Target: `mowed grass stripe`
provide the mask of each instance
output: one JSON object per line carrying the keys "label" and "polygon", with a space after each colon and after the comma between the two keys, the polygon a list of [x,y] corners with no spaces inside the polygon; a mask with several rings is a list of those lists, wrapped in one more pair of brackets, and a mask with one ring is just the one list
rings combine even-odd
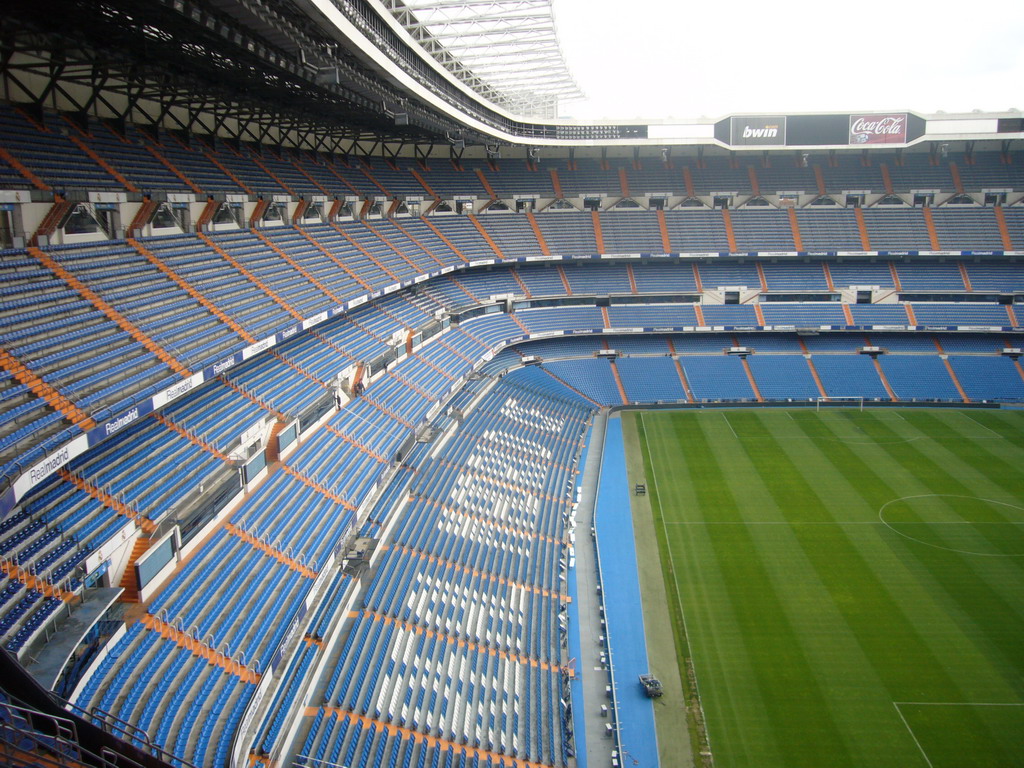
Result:
{"label": "mowed grass stripe", "polygon": [[[857,581],[832,577],[847,566],[843,558],[830,555],[834,540],[876,540],[881,527],[867,502],[857,499],[856,489],[817,450],[786,412],[757,409],[730,414],[737,432],[742,453],[736,455],[730,466],[749,461],[758,473],[755,482],[769,493],[768,506],[789,523],[783,528],[755,527],[754,536],[758,539],[805,656],[811,660],[817,680],[830,699],[830,716],[838,723],[855,765],[904,766],[917,759],[914,743],[903,728],[895,728],[890,692],[866,646],[851,626],[850,615],[862,611],[864,599]],[[826,758],[811,745],[787,745],[791,749],[804,748],[809,751],[805,763],[821,762]],[[833,510],[823,500],[844,495],[848,502]],[[794,686],[793,697],[800,696],[799,686]]]}
{"label": "mowed grass stripe", "polygon": [[956,705],[918,705],[905,703],[898,705],[909,727],[918,735],[922,749],[927,753],[933,768],[1024,768],[1024,753],[1021,748],[1020,735],[1024,730],[1024,706],[971,706],[985,726],[975,731],[966,731],[961,717],[965,707]]}
{"label": "mowed grass stripe", "polygon": [[[743,488],[744,495],[743,504],[737,503],[735,498],[715,504],[713,498],[706,496],[694,499],[692,504],[682,509],[691,512],[683,518],[708,522],[756,521],[765,520],[782,520],[781,516],[772,517],[768,492],[756,483],[757,473],[749,464],[733,462],[737,438],[734,429],[725,417],[726,413],[713,411],[701,414],[695,421],[679,420],[668,414],[672,443],[681,447],[682,458],[699,473],[705,466],[711,471],[722,473],[733,488]],[[694,429],[699,429],[703,441],[699,449],[689,443]]]}
{"label": "mowed grass stripe", "polygon": [[[677,647],[686,648],[681,633],[692,624],[702,629],[689,637],[699,686],[715,691],[715,696],[705,699],[704,706],[715,726],[710,747],[718,754],[716,738],[723,741],[723,756],[731,754],[733,764],[739,765],[752,759],[765,759],[770,764],[783,765],[783,757],[777,746],[767,704],[762,698],[753,658],[744,650],[738,653],[722,652],[732,643],[741,642],[745,636],[733,609],[733,600],[727,589],[720,565],[706,531],[696,530],[686,536],[676,527],[662,525],[660,532],[670,553],[662,555],[667,591],[675,597],[673,625],[677,632]],[[688,459],[698,463],[708,459],[677,442],[674,414],[656,413],[640,414],[640,423],[649,460],[646,466],[649,492],[653,490],[655,515],[664,523],[688,510],[700,509],[697,489],[686,480]],[[746,727],[734,734],[733,723],[742,721]],[[680,650],[680,668],[683,656]]]}
{"label": "mowed grass stripe", "polygon": [[[825,585],[851,633],[879,679],[887,681],[886,699],[891,700],[911,690],[919,690],[920,680],[927,680],[927,696],[960,697],[959,688],[947,672],[945,664],[936,657],[917,629],[915,621],[889,593],[887,579],[849,538],[855,535],[877,536],[880,531],[839,526],[812,528],[796,524],[793,531],[805,557],[812,563],[821,582]],[[829,507],[819,493],[830,494],[833,476],[843,474],[844,467],[835,465],[827,473],[819,466],[812,479],[805,477],[800,467],[788,453],[794,445],[807,446],[793,441],[774,441],[765,421],[777,421],[763,412],[750,411],[743,414],[743,433],[756,438],[758,465],[764,483],[784,510],[801,509],[792,519],[830,517]],[[870,723],[888,747],[873,755],[876,760],[888,760],[890,751],[902,748],[904,761],[912,754],[912,741],[892,729],[892,711],[887,709],[883,719]],[[875,714],[883,700],[876,692],[864,690],[862,694],[875,695]],[[866,717],[871,708],[862,700],[858,709]],[[885,639],[879,637],[878,626],[885,626]],[[751,443],[741,441],[749,456]]]}
{"label": "mowed grass stripe", "polygon": [[[893,587],[892,594],[925,632],[934,629],[942,634],[930,639],[949,669],[956,673],[962,701],[989,698],[1012,700],[1019,695],[1004,687],[1005,672],[1019,662],[1020,610],[1021,559],[1001,558],[995,560],[940,551],[899,537],[885,529],[876,530],[881,543],[862,545]],[[884,468],[892,466],[892,454],[901,451],[896,444],[887,445],[884,454],[870,463],[861,456],[865,448],[835,441],[829,425],[802,421],[800,427],[813,440],[821,452],[860,481],[860,491],[875,506],[905,494],[888,481],[905,487],[909,479],[912,493],[925,489],[913,475]],[[893,698],[901,698],[916,685],[915,671],[891,658]],[[932,691],[915,699],[954,700],[954,692]],[[898,651],[880,639],[880,658]],[[954,621],[960,632],[955,636],[944,625]],[[997,660],[1000,670],[991,668]]]}
{"label": "mowed grass stripe", "polygon": [[1005,441],[1024,452],[1024,433],[1021,429],[1020,411],[981,409],[964,412],[972,420],[1002,437]]}
{"label": "mowed grass stripe", "polygon": [[[1009,492],[1017,489],[1023,479],[1015,468],[994,457],[986,459],[988,452],[978,448],[978,441],[950,440],[905,443],[900,449],[887,440],[897,433],[874,413],[866,412],[857,421],[867,433],[879,436],[883,450],[921,483],[921,490],[911,495],[933,494],[937,503],[961,517],[980,508],[975,499],[995,499],[1001,501],[1017,501]],[[938,536],[949,550],[973,552],[983,543],[991,547],[993,552],[1010,555],[1020,551],[998,528],[983,526],[952,526],[934,526],[933,535]],[[913,427],[914,421],[935,427],[937,420],[925,413],[908,414],[907,424]],[[1003,522],[1012,521],[1012,511],[992,509],[988,511],[990,516]],[[1016,475],[1016,482],[1009,482],[999,473]],[[923,524],[936,522],[915,516],[917,522]],[[992,475],[983,471],[986,466],[991,468]]]}
{"label": "mowed grass stripe", "polygon": [[[963,632],[984,648],[983,658],[997,660],[1019,680],[1024,679],[1024,656],[1021,652],[1020,638],[1024,635],[1024,602],[1020,598],[1020,586],[1024,578],[1024,558],[1000,558],[994,564],[990,559],[935,549],[908,541],[902,548],[907,557],[913,558],[932,576],[929,594],[933,599],[942,598],[949,606],[949,617],[958,622]],[[949,465],[937,464],[914,448],[915,442],[901,451],[888,447],[889,458],[917,476],[927,478],[936,492],[967,496],[974,495],[971,488],[956,480]],[[917,696],[904,698],[917,700],[972,701],[981,694],[973,694],[966,697]],[[888,425],[864,423],[865,430],[885,436],[890,433]],[[966,667],[964,656],[954,656],[962,668]],[[962,450],[970,449],[965,443],[959,443]],[[1016,696],[1024,698],[1024,691],[1018,691]],[[991,690],[987,697],[999,695]],[[1010,690],[1001,694],[1014,696]],[[977,526],[983,531],[990,530],[984,526]]]}
{"label": "mowed grass stripe", "polygon": [[[730,600],[741,635],[729,647],[734,653],[742,649],[757,672],[757,683],[766,718],[789,766],[819,766],[821,753],[830,754],[831,766],[857,766],[841,731],[830,714],[833,702],[822,688],[806,656],[796,628],[791,624],[785,602],[777,593],[770,569],[763,560],[763,542],[756,540],[751,527],[737,526],[709,531],[708,538],[719,564],[718,572]],[[733,492],[734,471],[724,472],[714,442],[722,440],[720,428],[703,429],[713,423],[708,420],[680,419],[676,421],[676,436],[686,448],[686,470],[701,509],[715,508],[735,518],[741,513]],[[764,733],[744,732],[741,721],[734,723],[726,745],[716,745],[716,724],[709,713],[712,746],[718,751],[732,749],[740,738],[764,740]],[[742,716],[745,702],[734,702],[733,716]],[[758,752],[756,743],[743,750],[749,756]]]}
{"label": "mowed grass stripe", "polygon": [[[1024,451],[1005,440],[993,439],[972,440],[969,436],[969,430],[960,430],[961,422],[953,416],[961,412],[913,411],[906,416],[908,422],[925,434],[945,427],[964,439],[948,440],[934,443],[929,455],[944,453],[974,470],[975,475],[971,480],[971,488],[976,494],[987,485],[1002,492],[993,492],[991,497],[1020,503],[1024,502],[1024,473],[1021,468],[1024,461]],[[951,467],[947,472],[954,477],[962,478],[963,474]],[[922,452],[929,448],[928,442],[918,447]]]}
{"label": "mowed grass stripe", "polygon": [[[1024,555],[1024,527],[1016,524],[1024,522],[1024,509],[1016,508],[1024,504],[1024,475],[1020,468],[1024,458],[1023,452],[999,439],[972,440],[964,439],[918,444],[916,449],[949,474],[959,485],[961,492],[941,499],[941,503],[964,520],[980,523],[967,525],[932,524],[931,536],[941,536],[949,548],[973,552],[989,552],[993,554]],[[925,433],[948,427],[956,433],[962,426],[965,433],[976,432],[978,427],[960,411],[912,411],[906,417],[908,422]]]}
{"label": "mowed grass stripe", "polygon": [[[931,487],[944,465],[970,496],[982,491],[1007,499],[1024,476],[1011,462],[1021,448],[1001,442],[995,433],[1019,435],[1023,419],[1004,414],[976,423],[962,412],[852,411],[792,411],[731,411],[645,414],[649,472],[658,472],[661,540],[674,551],[677,595],[684,603],[717,766],[848,765],[901,766],[925,763],[890,701],[940,701],[1021,700],[1024,675],[1019,647],[1023,558],[983,558],[944,552],[905,539],[883,526],[874,511],[892,499],[916,493],[955,493],[955,484]],[[958,721],[967,733],[986,733],[989,723],[974,713]],[[798,707],[775,691],[789,686],[790,700],[800,697],[805,687],[819,707]],[[976,764],[998,759],[996,747]],[[983,513],[996,521],[1000,511]]]}

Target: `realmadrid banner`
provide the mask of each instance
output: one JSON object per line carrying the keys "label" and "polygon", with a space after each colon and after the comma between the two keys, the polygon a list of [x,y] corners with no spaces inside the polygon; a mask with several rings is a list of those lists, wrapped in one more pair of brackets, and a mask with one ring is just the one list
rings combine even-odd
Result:
{"label": "realmadrid banner", "polygon": [[731,118],[730,144],[737,146],[749,145],[774,146],[781,146],[786,144],[786,116],[772,117],[741,116]]}
{"label": "realmadrid banner", "polygon": [[853,145],[862,144],[874,144],[907,143],[908,114],[902,113],[898,114],[850,115],[850,122],[849,144]]}

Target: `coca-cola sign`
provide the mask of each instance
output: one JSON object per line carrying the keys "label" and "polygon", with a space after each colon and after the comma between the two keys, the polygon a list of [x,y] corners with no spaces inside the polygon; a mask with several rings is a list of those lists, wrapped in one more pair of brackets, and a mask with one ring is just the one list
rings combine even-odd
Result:
{"label": "coca-cola sign", "polygon": [[850,124],[849,141],[850,145],[865,144],[907,143],[907,113],[897,114],[850,115]]}

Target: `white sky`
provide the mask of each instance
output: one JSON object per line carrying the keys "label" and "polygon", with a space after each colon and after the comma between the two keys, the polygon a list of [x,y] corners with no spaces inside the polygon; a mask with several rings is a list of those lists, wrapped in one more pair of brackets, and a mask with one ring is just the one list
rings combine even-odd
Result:
{"label": "white sky", "polygon": [[553,0],[560,41],[570,69],[588,99],[563,104],[563,116],[581,119],[692,118],[763,112],[916,110],[922,113],[1024,109],[1024,0],[992,0],[954,3],[949,0],[723,0]]}

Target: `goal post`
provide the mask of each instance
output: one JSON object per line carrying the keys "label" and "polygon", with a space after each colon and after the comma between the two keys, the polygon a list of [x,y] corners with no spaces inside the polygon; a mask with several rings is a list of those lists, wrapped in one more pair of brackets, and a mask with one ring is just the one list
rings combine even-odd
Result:
{"label": "goal post", "polygon": [[831,396],[829,397],[820,397],[816,398],[816,411],[820,411],[823,405],[827,407],[854,407],[861,411],[864,409],[864,396]]}

